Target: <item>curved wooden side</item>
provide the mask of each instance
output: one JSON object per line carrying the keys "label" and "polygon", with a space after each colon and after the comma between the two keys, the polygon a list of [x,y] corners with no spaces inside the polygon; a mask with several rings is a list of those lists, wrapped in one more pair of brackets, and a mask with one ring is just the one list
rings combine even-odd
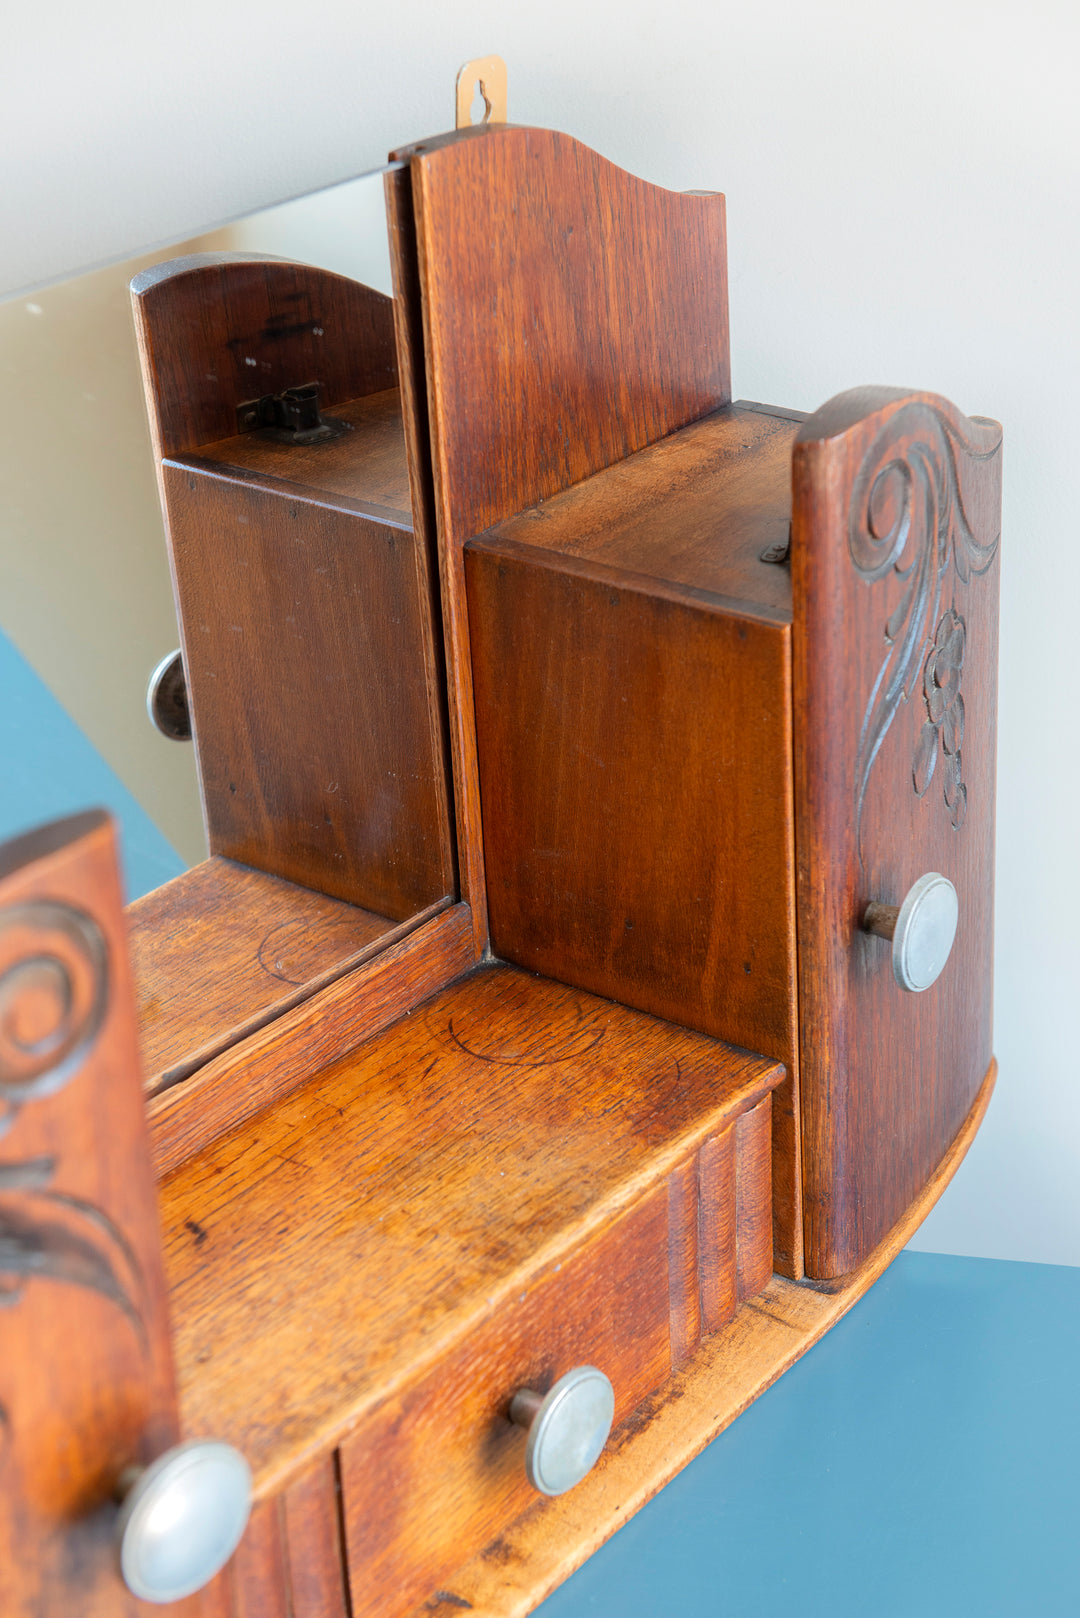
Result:
{"label": "curved wooden side", "polygon": [[[804,1252],[806,1274],[831,1281],[857,1269],[917,1197],[970,1108],[992,1055],[991,1036],[1001,429],[933,394],[871,387],[840,394],[804,423],[793,449],[792,563],[793,617],[792,652]],[[870,901],[899,905],[917,878],[940,872],[954,885],[960,906],[955,946],[941,977],[927,994],[901,992],[894,981],[888,948],[860,925]]]}
{"label": "curved wooden side", "polygon": [[396,386],[397,368],[392,299],[334,272],[262,255],[215,253],[190,255],[157,264],[133,278],[131,292],[156,458],[187,453],[237,433],[236,407],[247,400],[312,380],[321,383],[320,405],[325,408]]}
{"label": "curved wooden side", "polygon": [[[496,1556],[490,1547],[463,1565],[441,1592],[448,1608],[471,1609],[477,1618],[524,1618],[835,1324],[874,1284],[932,1209],[954,1175],[982,1121],[994,1087],[997,1067],[993,1059],[968,1114],[925,1189],[856,1271],[827,1283],[796,1283],[775,1275],[763,1293],[745,1303],[730,1324],[704,1342],[689,1365],[613,1434],[605,1459],[583,1483],[563,1498],[538,1502],[499,1538]],[[429,1602],[410,1617],[423,1618],[433,1609]]]}

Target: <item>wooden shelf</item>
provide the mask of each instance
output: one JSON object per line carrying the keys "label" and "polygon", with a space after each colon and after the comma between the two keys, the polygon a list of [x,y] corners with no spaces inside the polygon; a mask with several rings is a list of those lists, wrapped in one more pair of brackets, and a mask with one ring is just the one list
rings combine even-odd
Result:
{"label": "wooden shelf", "polygon": [[503,550],[508,544],[542,548],[587,565],[587,575],[595,578],[605,567],[683,588],[683,594],[705,592],[723,602],[759,606],[770,619],[791,622],[792,602],[790,568],[760,560],[767,547],[787,544],[791,511],[791,450],[802,417],[741,402],[722,409],[483,533],[473,544]]}
{"label": "wooden shelf", "polygon": [[413,526],[400,390],[393,388],[327,408],[325,415],[348,423],[351,430],[338,437],[309,445],[282,443],[256,430],[201,447],[194,455],[183,459],[256,474],[260,482],[288,483],[326,497],[343,497],[354,508],[409,529]]}
{"label": "wooden shelf", "polygon": [[136,987],[144,1083],[152,1096],[185,1078],[211,1058],[357,964],[413,925],[402,924],[221,857],[213,857],[127,907],[127,916]]}

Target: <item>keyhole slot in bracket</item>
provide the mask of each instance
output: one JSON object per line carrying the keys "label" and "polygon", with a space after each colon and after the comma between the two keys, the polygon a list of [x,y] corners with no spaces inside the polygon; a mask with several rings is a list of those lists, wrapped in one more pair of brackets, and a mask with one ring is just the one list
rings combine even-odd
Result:
{"label": "keyhole slot in bracket", "polygon": [[[459,71],[456,82],[456,129],[464,129],[494,123],[505,123],[507,119],[507,68],[502,58],[493,55],[467,62]],[[484,103],[484,115],[479,121],[473,119],[473,105],[477,88]]]}

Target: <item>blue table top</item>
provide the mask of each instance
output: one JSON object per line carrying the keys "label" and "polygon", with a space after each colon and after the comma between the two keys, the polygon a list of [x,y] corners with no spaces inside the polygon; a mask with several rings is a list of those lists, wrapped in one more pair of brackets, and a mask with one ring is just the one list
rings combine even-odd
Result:
{"label": "blue table top", "polygon": [[725,1618],[1053,1618],[1080,1613],[1080,1487],[1076,1465],[1080,1436],[1080,1268],[904,1252],[860,1303],[538,1610],[542,1618],[665,1618],[669,1614],[707,1614]]}
{"label": "blue table top", "polygon": [[128,899],[136,898],[182,872],[185,864],[80,729],[4,633],[0,631],[0,840],[5,840],[33,826],[90,807],[106,806],[118,820]]}
{"label": "blue table top", "polygon": [[[905,1252],[853,1311],[539,1608],[542,1618],[659,1618],[690,1613],[739,1618],[1073,1618],[1080,1613],[1080,1482],[1080,1269]],[[34,672],[0,633],[0,838],[90,805],[105,804],[119,820],[131,897],[179,873],[183,863]]]}

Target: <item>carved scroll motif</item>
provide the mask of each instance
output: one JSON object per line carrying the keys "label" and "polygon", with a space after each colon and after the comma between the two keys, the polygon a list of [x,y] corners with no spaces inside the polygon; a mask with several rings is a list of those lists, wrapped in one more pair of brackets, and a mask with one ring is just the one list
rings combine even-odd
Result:
{"label": "carved scroll motif", "polygon": [[[90,917],[66,904],[36,900],[0,909],[0,1138],[12,1129],[23,1105],[55,1095],[78,1074],[94,1046],[104,1019],[108,990],[107,951],[102,932]],[[0,1163],[0,1307],[15,1305],[32,1278],[91,1288],[125,1314],[145,1348],[145,1327],[134,1298],[143,1292],[139,1262],[129,1242],[108,1215],[87,1200],[52,1188],[58,1163],[54,1155]]]}
{"label": "carved scroll motif", "polygon": [[942,613],[942,594],[950,567],[964,584],[991,568],[1001,535],[978,537],[964,507],[956,457],[985,462],[999,453],[1000,429],[975,417],[975,424],[986,430],[977,441],[966,439],[941,412],[924,402],[914,402],[897,411],[881,429],[864,458],[853,487],[848,524],[848,547],[859,574],[870,584],[894,573],[904,588],[883,629],[886,652],[868,700],[861,728],[855,775],[855,820],[861,860],[861,824],[866,793],[874,763],[896,714],[920,683],[927,714],[916,744],[912,767],[913,789],[920,798],[926,794],[936,771],[943,782],[944,799],[953,827],[959,829],[966,815],[967,790],[962,777],[962,746],[965,712],[960,687],[967,627],[952,603]]}

